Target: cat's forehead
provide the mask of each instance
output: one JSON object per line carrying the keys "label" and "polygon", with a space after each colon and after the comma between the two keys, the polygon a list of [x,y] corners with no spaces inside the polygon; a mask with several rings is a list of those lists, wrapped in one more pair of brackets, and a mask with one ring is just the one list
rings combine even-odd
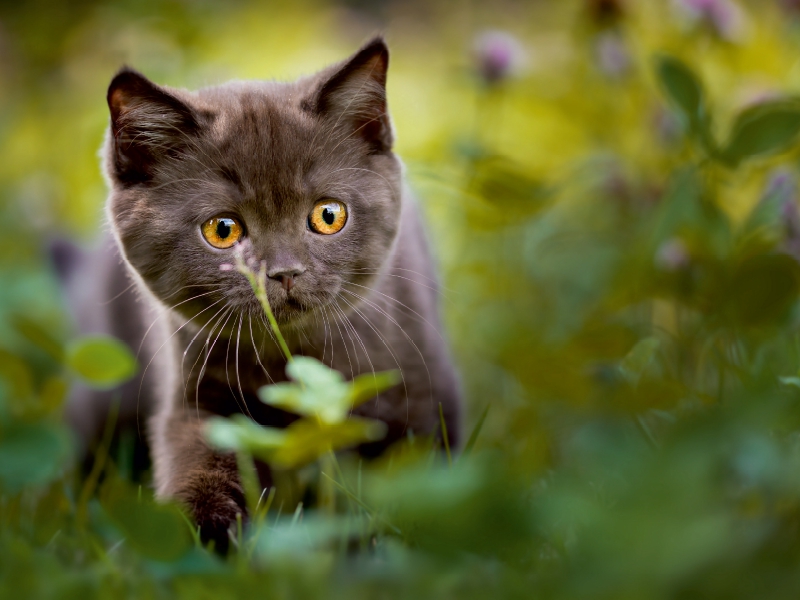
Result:
{"label": "cat's forehead", "polygon": [[319,122],[303,108],[302,103],[308,92],[307,86],[270,82],[233,82],[222,86],[199,91],[196,96],[210,117],[204,136],[204,143],[226,170],[235,172],[244,184],[260,187],[280,181],[285,184],[299,179],[319,155],[317,142],[324,139]]}
{"label": "cat's forehead", "polygon": [[212,140],[221,143],[256,144],[260,146],[284,146],[283,150],[302,149],[304,140],[313,138],[316,123],[301,107],[303,90],[290,84],[239,82],[199,93],[211,110],[213,117],[208,133]]}

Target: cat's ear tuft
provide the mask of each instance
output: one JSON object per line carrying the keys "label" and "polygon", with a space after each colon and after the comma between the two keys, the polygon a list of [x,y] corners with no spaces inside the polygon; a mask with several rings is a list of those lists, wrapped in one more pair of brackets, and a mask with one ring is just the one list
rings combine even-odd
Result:
{"label": "cat's ear tuft", "polygon": [[374,153],[388,152],[392,146],[393,140],[390,120],[387,109],[386,94],[386,84],[389,54],[388,48],[383,38],[378,36],[366,44],[350,58],[332,71],[318,89],[315,103],[316,111],[324,117],[331,119],[335,127],[342,129],[345,135],[358,137],[367,142]]}
{"label": "cat's ear tuft", "polygon": [[140,183],[150,179],[158,162],[177,152],[198,129],[198,123],[193,111],[171,93],[153,83],[136,71],[124,66],[112,80],[108,88],[107,99],[111,120],[111,145],[113,174],[123,183]]}

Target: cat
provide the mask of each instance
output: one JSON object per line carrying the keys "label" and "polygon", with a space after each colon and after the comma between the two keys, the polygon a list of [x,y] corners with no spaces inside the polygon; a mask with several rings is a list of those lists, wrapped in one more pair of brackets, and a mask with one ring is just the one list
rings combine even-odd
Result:
{"label": "cat", "polygon": [[[344,61],[295,82],[237,81],[192,92],[159,86],[126,66],[111,80],[107,96],[111,120],[102,152],[104,171],[110,189],[106,209],[110,233],[100,250],[73,265],[69,287],[82,331],[113,334],[137,349],[142,368],[138,377],[113,392],[76,387],[66,408],[68,417],[88,448],[103,432],[113,398],[118,399],[117,429],[139,428],[146,420],[156,496],[181,501],[193,514],[203,539],[227,549],[229,528],[247,511],[234,457],[210,448],[203,431],[208,416],[244,413],[263,425],[286,427],[296,416],[261,403],[255,394],[262,385],[286,380],[286,361],[264,319],[262,310],[245,277],[228,267],[238,252],[249,264],[266,266],[268,299],[292,353],[314,357],[350,378],[375,371],[400,369],[403,382],[353,411],[386,422],[388,435],[382,441],[361,445],[359,452],[372,457],[410,433],[439,437],[441,404],[451,447],[458,447],[461,427],[459,382],[440,328],[436,275],[417,204],[403,183],[403,166],[393,151],[394,133],[387,108],[386,83],[389,54],[384,38],[377,36]],[[263,485],[269,485],[268,471],[260,470]]]}

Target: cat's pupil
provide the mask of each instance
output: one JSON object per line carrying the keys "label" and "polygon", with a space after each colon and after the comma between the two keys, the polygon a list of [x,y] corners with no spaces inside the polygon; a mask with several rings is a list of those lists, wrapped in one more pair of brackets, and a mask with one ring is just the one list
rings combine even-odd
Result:
{"label": "cat's pupil", "polygon": [[326,224],[331,225],[335,222],[335,216],[334,212],[330,209],[326,207],[322,212],[322,218]]}
{"label": "cat's pupil", "polygon": [[219,220],[217,226],[217,234],[220,239],[225,239],[230,235],[231,231],[231,227],[227,220]]}

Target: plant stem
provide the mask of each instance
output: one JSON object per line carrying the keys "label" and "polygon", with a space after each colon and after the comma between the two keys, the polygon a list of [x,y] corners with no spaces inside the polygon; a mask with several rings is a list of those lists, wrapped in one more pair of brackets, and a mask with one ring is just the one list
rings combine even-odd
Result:
{"label": "plant stem", "polygon": [[237,464],[244,492],[248,512],[254,519],[258,508],[259,492],[259,482],[255,465],[252,455],[245,452],[237,452],[236,455]]}
{"label": "plant stem", "polygon": [[257,298],[269,321],[271,328],[277,339],[279,345],[288,362],[292,362],[293,358],[271,309],[266,292],[266,266],[264,262],[261,263],[260,268],[257,274],[248,268],[240,254],[236,254],[236,267],[239,272],[247,278]]}

